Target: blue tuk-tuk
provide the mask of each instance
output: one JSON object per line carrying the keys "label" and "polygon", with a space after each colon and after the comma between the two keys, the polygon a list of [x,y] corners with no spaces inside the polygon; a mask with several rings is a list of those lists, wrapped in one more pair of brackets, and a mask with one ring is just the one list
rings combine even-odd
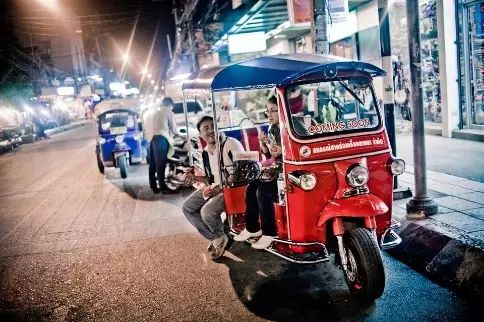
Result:
{"label": "blue tuk-tuk", "polygon": [[116,167],[120,169],[120,174],[122,178],[127,178],[127,169],[129,165],[141,163],[143,156],[141,144],[143,137],[142,133],[138,127],[138,113],[136,110],[120,106],[110,106],[112,107],[101,111],[97,118],[97,126],[98,136],[96,144],[96,154],[99,171],[104,174],[104,167]]}

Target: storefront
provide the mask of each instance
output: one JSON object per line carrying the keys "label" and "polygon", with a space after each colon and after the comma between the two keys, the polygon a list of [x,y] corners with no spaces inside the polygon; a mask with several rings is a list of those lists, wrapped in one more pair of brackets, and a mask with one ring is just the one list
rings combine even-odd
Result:
{"label": "storefront", "polygon": [[461,115],[462,125],[466,128],[484,130],[484,1],[479,1],[459,0],[458,12],[460,69],[460,87],[462,92],[461,97]]}

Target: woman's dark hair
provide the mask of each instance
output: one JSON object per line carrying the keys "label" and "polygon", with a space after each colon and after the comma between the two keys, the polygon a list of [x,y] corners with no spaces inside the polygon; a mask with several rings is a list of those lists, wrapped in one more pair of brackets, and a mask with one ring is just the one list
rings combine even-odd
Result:
{"label": "woman's dark hair", "polygon": [[273,104],[277,105],[277,100],[276,95],[275,97],[274,95],[270,97],[267,102]]}

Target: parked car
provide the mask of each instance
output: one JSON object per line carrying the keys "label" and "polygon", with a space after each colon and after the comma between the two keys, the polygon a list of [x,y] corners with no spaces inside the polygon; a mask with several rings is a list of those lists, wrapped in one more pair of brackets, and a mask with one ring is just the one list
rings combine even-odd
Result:
{"label": "parked car", "polygon": [[[187,106],[188,118],[189,122],[191,122],[196,123],[198,116],[197,114],[204,111],[204,108],[201,102],[197,100],[187,100]],[[177,124],[183,124],[186,122],[185,118],[183,105],[183,101],[174,101],[174,104],[173,111],[175,115],[175,120]]]}
{"label": "parked car", "polygon": [[21,137],[22,133],[19,127],[9,127],[8,128],[4,128],[0,129],[0,152],[5,152],[13,150],[21,146],[22,145],[22,141]]}

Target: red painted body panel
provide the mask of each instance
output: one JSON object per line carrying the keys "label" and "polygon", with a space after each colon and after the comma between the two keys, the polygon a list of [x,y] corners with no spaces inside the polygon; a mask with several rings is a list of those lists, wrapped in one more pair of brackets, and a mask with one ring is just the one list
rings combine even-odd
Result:
{"label": "red painted body panel", "polygon": [[317,225],[323,225],[331,218],[336,216],[341,217],[366,217],[377,216],[388,212],[388,206],[379,198],[371,194],[365,194],[339,199],[335,199],[329,202],[322,212]]}
{"label": "red painted body panel", "polygon": [[[318,222],[323,221],[336,216],[361,217],[368,217],[375,216],[377,227],[377,234],[380,236],[390,224],[393,195],[393,176],[388,166],[388,162],[391,157],[388,136],[383,126],[373,132],[348,135],[328,136],[313,142],[299,142],[289,133],[288,120],[284,99],[279,100],[283,104],[280,108],[281,132],[284,160],[301,164],[284,163],[284,172],[286,176],[290,172],[296,170],[302,170],[310,172],[316,175],[318,184],[312,191],[305,191],[291,184],[286,180],[286,184],[293,187],[286,194],[286,206],[280,210],[285,210],[288,238],[293,241],[317,241],[326,242],[326,223],[318,227]],[[345,201],[336,202],[334,198],[344,198],[344,193],[349,187],[345,180],[346,171],[353,163],[361,163],[368,168],[370,178],[367,184],[370,195],[361,198],[347,197]],[[347,209],[341,209],[342,214],[334,213],[332,217],[329,211],[340,211],[334,206],[338,203]],[[284,90],[280,88],[276,90],[281,98],[284,98]],[[322,213],[331,201],[333,206],[327,209],[327,213]],[[309,149],[310,154],[301,152]],[[325,219],[321,219],[322,215],[326,215]]]}

